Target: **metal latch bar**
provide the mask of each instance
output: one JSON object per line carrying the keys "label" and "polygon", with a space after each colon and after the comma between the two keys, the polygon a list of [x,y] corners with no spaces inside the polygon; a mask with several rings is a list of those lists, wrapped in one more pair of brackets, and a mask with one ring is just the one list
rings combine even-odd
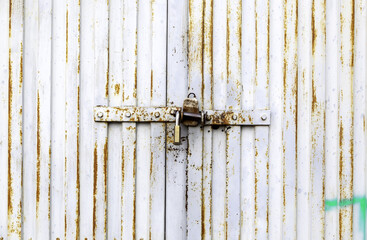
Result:
{"label": "metal latch bar", "polygon": [[179,107],[120,107],[114,107],[98,106],[94,108],[94,118],[96,122],[175,122],[176,119],[175,115],[176,111],[180,111],[182,109]]}
{"label": "metal latch bar", "polygon": [[[97,122],[176,122],[176,111],[180,111],[183,109],[179,107],[114,107],[98,106],[94,108],[94,120]],[[237,126],[262,126],[270,125],[270,110],[204,110],[204,123],[201,125],[214,126],[228,125]]]}

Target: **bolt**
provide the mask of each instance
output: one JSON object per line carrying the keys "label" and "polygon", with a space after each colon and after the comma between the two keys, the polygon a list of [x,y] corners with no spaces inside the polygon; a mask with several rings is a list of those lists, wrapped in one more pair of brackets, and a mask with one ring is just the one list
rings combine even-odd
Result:
{"label": "bolt", "polygon": [[126,112],[125,116],[129,118],[130,116],[131,118],[131,113],[130,112]]}
{"label": "bolt", "polygon": [[155,114],[154,114],[156,118],[159,118],[160,117],[160,113],[159,112],[155,112]]}
{"label": "bolt", "polygon": [[266,116],[265,114],[261,116],[261,118],[263,121],[267,120],[267,114]]}
{"label": "bolt", "polygon": [[237,120],[237,115],[235,113],[232,117],[233,120]]}
{"label": "bolt", "polygon": [[98,118],[102,118],[103,116],[103,112],[98,112],[97,114]]}

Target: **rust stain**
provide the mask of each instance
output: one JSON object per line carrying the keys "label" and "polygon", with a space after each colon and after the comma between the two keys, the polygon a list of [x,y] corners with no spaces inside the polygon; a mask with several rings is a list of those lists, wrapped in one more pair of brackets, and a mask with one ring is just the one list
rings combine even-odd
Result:
{"label": "rust stain", "polygon": [[[12,71],[11,50],[9,47],[9,64],[8,69],[9,67],[8,97],[9,101],[8,108],[8,216],[10,217],[13,213],[13,204],[12,200],[13,198],[12,171],[11,173],[12,165],[12,153],[11,155],[12,149],[12,114],[13,92]],[[10,5],[11,7],[11,3],[10,1]],[[10,22],[10,17],[9,20]]]}
{"label": "rust stain", "polygon": [[[103,150],[104,156],[104,170],[103,168],[104,174],[104,199],[106,205],[107,203],[107,173],[108,155],[108,140],[106,137]],[[106,232],[107,226],[107,207],[105,207],[104,210],[105,210],[104,219],[104,229]]]}
{"label": "rust stain", "polygon": [[80,53],[78,53],[78,61],[77,72],[79,75],[80,71]]}
{"label": "rust stain", "polygon": [[151,150],[150,164],[150,177],[152,177],[153,167],[153,162],[154,156],[153,158],[153,153]]}
{"label": "rust stain", "polygon": [[115,84],[114,87],[115,92],[114,93],[115,96],[119,94],[120,90],[120,84]]}
{"label": "rust stain", "polygon": [[[65,229],[64,233],[64,237],[66,240],[67,230],[67,218],[66,211],[65,209],[64,221]],[[66,206],[67,208],[67,203]]]}
{"label": "rust stain", "polygon": [[[132,235],[133,233],[133,239],[135,239],[136,231],[135,227],[136,225],[136,196],[135,187],[135,183],[134,181],[133,193],[134,197],[133,195],[133,230]],[[136,175],[136,146],[136,142],[134,142],[134,146],[133,161],[133,179],[135,179]]]}
{"label": "rust stain", "polygon": [[137,85],[137,66],[135,66],[134,79],[135,83],[134,81],[133,97],[136,98],[137,94],[137,89],[136,91]]}
{"label": "rust stain", "polygon": [[9,0],[9,40],[11,37],[11,24],[12,10],[12,0]]}
{"label": "rust stain", "polygon": [[[20,46],[20,70],[19,87],[19,92],[20,94],[22,90],[23,74],[23,44],[21,41]],[[22,114],[22,106],[20,106],[20,114]],[[20,138],[22,139],[22,137]],[[22,140],[20,141],[22,142]]]}
{"label": "rust stain", "polygon": [[[344,43],[343,45],[344,41],[340,41],[340,61],[343,68],[344,64],[343,53]],[[344,18],[342,12],[340,12],[340,36],[344,35],[343,34]]]}
{"label": "rust stain", "polygon": [[98,161],[97,146],[97,142],[95,142],[94,151],[94,159],[93,178],[94,178],[93,185],[93,239],[95,239],[96,235],[96,227],[97,220],[96,216],[97,208],[96,210],[97,190],[97,177],[98,171],[97,173],[98,167]]}
{"label": "rust stain", "polygon": [[155,10],[154,6],[155,2],[155,0],[151,0],[151,21],[153,24],[154,21],[154,17],[155,13],[154,9]]}
{"label": "rust stain", "polygon": [[[80,235],[79,237],[80,231],[79,221],[80,213],[80,157],[79,153],[80,147],[80,87],[78,84],[77,93],[77,144],[76,169],[77,167],[76,172],[77,176],[76,181],[76,193],[77,197],[76,214],[76,218],[75,222],[76,226],[76,239],[80,239]],[[78,64],[78,69],[79,67],[79,62]]]}
{"label": "rust stain", "polygon": [[36,177],[37,178],[36,185],[36,216],[38,220],[39,208],[40,188],[40,152],[41,154],[40,147],[41,142],[40,133],[40,102],[39,91],[37,91],[37,161],[36,166],[37,170]]}

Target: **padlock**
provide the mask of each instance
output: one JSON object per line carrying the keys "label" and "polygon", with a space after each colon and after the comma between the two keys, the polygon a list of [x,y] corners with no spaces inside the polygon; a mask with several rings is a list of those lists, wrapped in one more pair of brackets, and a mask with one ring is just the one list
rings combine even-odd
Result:
{"label": "padlock", "polygon": [[[192,127],[196,126],[200,123],[202,119],[202,115],[199,110],[199,104],[195,94],[191,92],[185,100],[184,99],[183,106],[182,121],[183,125]],[[191,95],[193,95],[194,96],[190,98]]]}
{"label": "padlock", "polygon": [[180,117],[180,111],[176,111],[176,121],[174,129],[174,145],[181,145],[181,134]]}

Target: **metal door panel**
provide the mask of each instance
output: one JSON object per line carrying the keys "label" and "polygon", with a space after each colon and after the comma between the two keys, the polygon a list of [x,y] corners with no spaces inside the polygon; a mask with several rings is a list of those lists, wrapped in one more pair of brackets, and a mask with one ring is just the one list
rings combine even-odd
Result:
{"label": "metal door panel", "polygon": [[[292,239],[366,239],[366,182],[366,137],[365,125],[366,103],[366,0],[259,1],[197,0],[174,1],[170,0],[141,1],[103,0],[90,1],[0,0],[0,109],[0,239]],[[270,126],[182,127],[182,145],[173,145],[173,123],[119,123],[95,122],[93,108],[98,105],[117,107],[150,107],[181,106],[189,92],[195,92],[201,110],[271,110]]]}

